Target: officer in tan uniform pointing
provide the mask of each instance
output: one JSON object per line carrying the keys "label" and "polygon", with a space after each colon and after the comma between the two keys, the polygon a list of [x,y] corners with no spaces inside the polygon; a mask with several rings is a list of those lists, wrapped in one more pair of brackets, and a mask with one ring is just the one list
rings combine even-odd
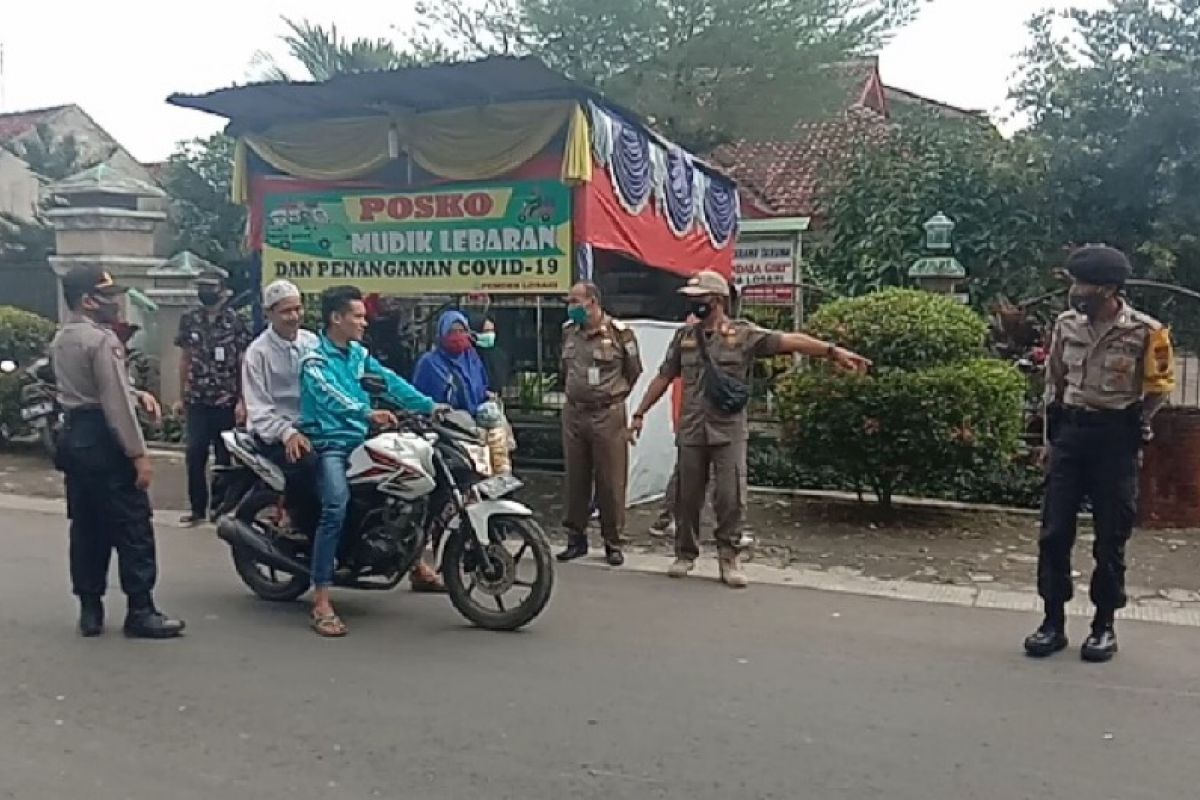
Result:
{"label": "officer in tan uniform pointing", "polygon": [[112,550],[117,552],[121,586],[129,601],[123,630],[128,636],[161,639],[179,636],[185,624],[165,616],[155,607],[152,595],[157,576],[156,552],[148,490],[152,476],[150,459],[135,411],[135,402],[157,417],[158,405],[151,395],[134,391],[125,368],[125,350],[111,326],[119,320],[119,294],[123,291],[106,272],[94,267],[77,267],[62,277],[63,294],[71,316],[53,340],[50,351],[65,422],[58,444],[55,464],[64,472],[70,532],[70,567],[72,587],[81,604],[79,631],[85,638],[100,635],[104,624],[103,600]]}
{"label": "officer in tan uniform pointing", "polygon": [[625,563],[621,548],[624,527],[629,445],[625,401],[643,370],[635,333],[623,323],[607,315],[602,309],[600,288],[590,282],[576,283],[568,297],[568,321],[563,332],[561,372],[565,384],[566,402],[562,419],[567,482],[566,521],[568,545],[557,557],[562,562],[585,556],[589,548],[586,533],[594,493],[599,512],[608,565],[619,566]]}
{"label": "officer in tan uniform pointing", "polygon": [[657,377],[653,380],[632,419],[633,433],[640,433],[645,415],[658,401],[676,378],[683,378],[683,406],[677,435],[679,480],[676,527],[676,560],[668,572],[673,577],[686,577],[699,554],[698,536],[701,513],[711,470],[721,579],[730,587],[741,588],[749,583],[739,563],[742,518],[745,510],[747,487],[746,473],[748,425],[744,401],[740,408],[718,407],[721,398],[713,396],[709,372],[716,369],[745,388],[754,359],[796,353],[830,360],[845,370],[865,371],[871,363],[857,354],[803,334],[772,331],[729,316],[730,294],[728,282],[717,272],[702,271],[680,290],[690,301],[690,313],[700,320],[698,325],[682,327],[673,338]]}
{"label": "officer in tan uniform pointing", "polygon": [[1128,305],[1121,292],[1132,271],[1125,254],[1108,246],[1088,245],[1073,252],[1065,267],[1073,282],[1069,296],[1070,308],[1055,323],[1046,370],[1046,433],[1048,474],[1039,545],[1038,588],[1046,609],[1043,624],[1024,643],[1029,656],[1045,657],[1066,648],[1065,606],[1073,596],[1071,561],[1078,514],[1084,497],[1090,498],[1093,507],[1095,568],[1090,582],[1090,597],[1096,609],[1091,631],[1081,649],[1084,661],[1108,662],[1117,651],[1114,623],[1115,612],[1125,606],[1125,549],[1132,532],[1136,514],[1137,467],[1141,448],[1150,436],[1150,421],[1174,388],[1174,355],[1169,333],[1159,322]]}

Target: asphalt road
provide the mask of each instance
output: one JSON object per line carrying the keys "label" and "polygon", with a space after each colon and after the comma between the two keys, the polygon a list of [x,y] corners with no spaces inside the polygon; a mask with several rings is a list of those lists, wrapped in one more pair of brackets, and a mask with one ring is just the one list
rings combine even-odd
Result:
{"label": "asphalt road", "polygon": [[1121,628],[1123,655],[1109,666],[1083,665],[1073,649],[1050,663],[1031,663],[1018,654],[1019,640],[1034,621],[1027,616],[764,587],[737,594],[702,579],[683,581],[576,566],[561,570],[556,596],[546,614],[525,633],[502,635],[468,629],[443,597],[343,593],[339,607],[353,630],[345,641],[321,641],[306,630],[303,606],[274,607],[250,598],[229,567],[225,549],[209,531],[162,530],[162,606],[188,619],[190,636],[178,642],[131,642],[111,633],[97,641],[76,639],[64,565],[64,521],[47,516],[0,511],[0,799],[337,798],[753,798],[886,800],[1146,799],[1195,797],[1197,780],[1200,638],[1194,629],[1128,624]]}

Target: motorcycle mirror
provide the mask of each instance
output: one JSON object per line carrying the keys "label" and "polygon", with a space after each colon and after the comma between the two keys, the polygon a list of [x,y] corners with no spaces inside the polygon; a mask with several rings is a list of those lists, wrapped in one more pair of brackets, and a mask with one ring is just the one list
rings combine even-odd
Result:
{"label": "motorcycle mirror", "polygon": [[10,359],[5,359],[0,362],[0,373],[6,374],[10,374],[16,371],[18,366],[16,362]]}

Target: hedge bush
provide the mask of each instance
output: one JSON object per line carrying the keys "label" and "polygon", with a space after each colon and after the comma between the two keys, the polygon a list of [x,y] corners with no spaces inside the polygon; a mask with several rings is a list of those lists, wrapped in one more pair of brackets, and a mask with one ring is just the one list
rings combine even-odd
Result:
{"label": "hedge bush", "polygon": [[839,375],[820,365],[788,376],[779,386],[779,412],[786,444],[796,460],[828,474],[851,489],[872,491],[886,507],[896,493],[920,493],[925,487],[955,484],[967,477],[1005,468],[1019,450],[1025,381],[1018,371],[1004,362],[984,357],[985,321],[947,298],[910,290],[891,290],[826,305],[812,318],[811,330],[871,357],[877,366],[870,375]]}
{"label": "hedge bush", "polygon": [[987,323],[967,307],[949,298],[916,290],[892,288],[865,296],[838,300],[825,305],[813,315],[808,324],[811,333],[868,356],[873,359],[877,372],[893,369],[917,370],[986,357]]}
{"label": "hedge bush", "polygon": [[51,321],[32,313],[9,306],[0,306],[0,360],[12,360],[20,367],[16,373],[0,375],[0,434],[6,435],[22,427],[19,408],[20,400],[21,370],[30,363],[45,354],[49,343],[55,332],[55,326]]}

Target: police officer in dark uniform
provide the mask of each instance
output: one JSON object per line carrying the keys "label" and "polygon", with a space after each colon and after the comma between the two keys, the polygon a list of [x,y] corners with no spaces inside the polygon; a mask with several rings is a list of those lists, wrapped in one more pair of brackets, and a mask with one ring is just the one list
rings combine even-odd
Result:
{"label": "police officer in dark uniform", "polygon": [[119,321],[121,288],[108,273],[96,267],[77,267],[62,278],[63,294],[71,315],[51,344],[51,357],[65,419],[55,464],[64,472],[70,531],[70,567],[73,590],[82,604],[78,630],[85,638],[100,635],[104,625],[103,601],[112,549],[117,551],[121,584],[129,603],[123,631],[131,637],[162,639],[179,636],[185,623],[164,616],[154,605],[152,593],[158,573],[148,490],[152,475],[150,460],[136,415],[135,403],[140,403],[153,414],[158,414],[157,404],[149,394],[134,392],[126,368],[124,347],[111,326]]}
{"label": "police officer in dark uniform", "polygon": [[1065,268],[1073,280],[1069,298],[1070,308],[1055,323],[1046,372],[1046,455],[1048,475],[1039,546],[1038,587],[1046,609],[1043,624],[1024,643],[1029,656],[1045,657],[1066,648],[1065,607],[1073,595],[1071,553],[1076,537],[1076,521],[1084,497],[1090,498],[1093,507],[1095,568],[1089,590],[1096,614],[1080,654],[1085,661],[1108,662],[1118,650],[1113,623],[1116,611],[1125,606],[1125,549],[1132,532],[1136,514],[1137,469],[1141,447],[1149,439],[1151,419],[1174,388],[1174,356],[1169,333],[1159,322],[1128,305],[1121,292],[1132,271],[1126,255],[1108,246],[1088,245],[1070,254]]}

